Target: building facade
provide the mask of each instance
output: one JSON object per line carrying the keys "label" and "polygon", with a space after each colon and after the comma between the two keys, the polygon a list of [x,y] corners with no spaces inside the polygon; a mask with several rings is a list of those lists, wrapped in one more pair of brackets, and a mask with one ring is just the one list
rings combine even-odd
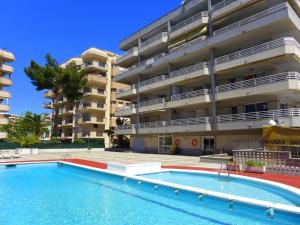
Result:
{"label": "building facade", "polygon": [[[7,64],[13,62],[15,59],[14,55],[10,52],[7,51],[3,49],[1,50],[0,48],[0,113],[1,111],[0,118],[0,125],[3,125],[8,124],[9,120],[3,115],[6,113],[10,110],[9,102],[10,96],[11,98],[11,93],[6,90],[2,88],[8,87],[12,85],[12,81],[10,77],[13,72],[13,68],[12,66]],[[7,138],[7,133],[5,132],[0,132],[0,140]]]}
{"label": "building facade", "polygon": [[116,134],[131,134],[131,146],[134,151],[151,151],[169,153],[176,145],[182,154],[201,155],[209,152],[236,149],[242,147],[257,147],[261,143],[263,128],[273,121],[285,127],[300,127],[300,78],[299,74],[300,38],[300,4],[298,0],[186,0],[177,8],[121,41],[118,47],[127,52],[116,61],[121,66],[128,69],[115,77],[115,81],[130,85],[116,94],[118,99],[131,101],[131,105],[120,109],[114,114],[118,116],[130,116],[131,124],[117,127]]}
{"label": "building facade", "polygon": [[127,85],[122,84],[112,81],[113,77],[123,69],[115,65],[117,57],[117,55],[113,53],[95,48],[90,48],[82,53],[79,57],[72,58],[60,66],[62,67],[66,67],[70,65],[78,65],[84,72],[86,74],[87,84],[83,89],[84,94],[81,100],[76,104],[69,103],[65,97],[59,94],[58,96],[54,97],[52,91],[47,91],[44,97],[52,100],[44,104],[44,107],[48,109],[52,109],[52,119],[55,118],[53,114],[57,113],[58,122],[56,121],[58,127],[59,135],[62,141],[70,142],[76,139],[96,140],[103,139],[107,148],[110,144],[110,139],[105,131],[115,126],[116,120],[114,113],[117,107],[124,106],[129,103],[122,100],[116,100],[115,95],[118,89],[125,88]]}

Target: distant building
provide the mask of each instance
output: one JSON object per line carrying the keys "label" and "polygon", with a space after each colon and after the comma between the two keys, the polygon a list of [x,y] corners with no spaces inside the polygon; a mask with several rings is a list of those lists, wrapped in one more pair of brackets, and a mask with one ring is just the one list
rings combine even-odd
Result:
{"label": "distant building", "polygon": [[[13,66],[6,64],[12,62],[16,59],[15,58],[13,54],[3,49],[0,49],[0,112],[5,113],[7,113],[10,109],[8,102],[8,100],[11,96],[10,92],[6,91],[3,90],[3,87],[7,87],[12,85],[12,81],[9,76],[13,73]],[[0,125],[3,125],[8,124],[8,119],[3,116],[3,114],[0,114]],[[7,138],[7,133],[3,132],[0,132],[0,140],[3,139]]]}
{"label": "distant building", "polygon": [[[44,103],[44,107],[48,109],[52,109],[52,119],[54,113],[58,113],[58,121],[56,121],[59,131],[59,136],[62,141],[69,142],[79,139],[94,140],[104,139],[106,147],[110,146],[110,139],[105,131],[116,126],[115,121],[116,119],[114,115],[116,108],[125,106],[129,103],[123,100],[116,100],[115,95],[118,90],[126,87],[127,85],[122,84],[112,81],[113,77],[123,69],[117,66],[116,65],[117,55],[111,52],[95,48],[90,48],[82,53],[79,57],[72,58],[60,66],[65,67],[72,65],[77,65],[85,72],[87,80],[87,85],[83,89],[84,95],[78,104],[76,105],[69,103],[64,96],[60,95],[54,97],[52,91],[45,92],[45,98],[51,99],[51,102]],[[56,108],[57,112],[53,112],[54,108]]]}

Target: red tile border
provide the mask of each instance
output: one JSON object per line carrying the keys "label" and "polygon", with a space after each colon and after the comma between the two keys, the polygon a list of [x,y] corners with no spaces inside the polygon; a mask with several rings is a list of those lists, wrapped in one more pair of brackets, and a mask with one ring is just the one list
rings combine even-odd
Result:
{"label": "red tile border", "polygon": [[[273,181],[292,186],[298,188],[300,188],[300,177],[298,176],[294,176],[275,174],[257,174],[253,173],[235,172],[231,172],[234,174],[256,178],[258,178]],[[107,169],[107,164],[105,163],[88,160],[78,159],[74,158],[67,161],[69,162],[80,165],[88,166],[100,169]],[[214,172],[218,171],[217,169],[205,168],[198,167],[178,166],[172,166],[164,165],[166,166],[162,166],[162,168],[169,169],[175,169],[194,170],[209,171]],[[60,160],[55,160],[51,159],[53,160],[39,160],[21,161],[5,162],[1,162],[0,165],[2,164],[9,163],[22,163],[43,162],[53,162],[58,161]]]}

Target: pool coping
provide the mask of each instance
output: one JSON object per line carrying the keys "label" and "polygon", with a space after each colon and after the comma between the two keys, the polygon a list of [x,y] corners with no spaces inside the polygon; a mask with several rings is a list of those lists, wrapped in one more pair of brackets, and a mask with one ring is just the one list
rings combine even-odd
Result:
{"label": "pool coping", "polygon": [[[166,182],[134,175],[130,175],[105,169],[101,169],[84,165],[82,165],[70,162],[65,162],[65,161],[61,163],[68,165],[75,166],[91,170],[101,172],[118,176],[123,177],[127,179],[132,179],[138,182],[143,182],[150,183],[156,185],[167,186],[165,187],[173,188],[176,193],[177,193],[181,190],[198,194],[202,196],[206,195],[218,198],[229,201],[235,201],[250,205],[253,205],[266,208],[266,210],[271,208],[277,210],[281,211],[300,215],[300,207],[287,205],[283,204],[270,202],[266,201],[253,199],[245,197],[237,196],[229,194],[211,191],[209,190],[198,188]],[[290,186],[285,185],[284,189],[288,189],[292,192],[295,192],[289,188],[295,188]],[[264,182],[264,180],[256,178],[251,178],[255,181]],[[279,183],[271,181],[269,181],[273,183],[272,185],[278,186]],[[170,171],[170,169],[162,169],[162,172]],[[247,179],[249,177],[242,176],[238,176],[243,179]],[[179,171],[183,172],[183,170],[172,169],[174,171]],[[217,172],[208,172],[213,174],[217,174]],[[299,194],[300,190],[296,190],[298,192],[294,194]],[[190,172],[190,170],[186,170],[186,172]],[[197,173],[199,171],[192,171]],[[207,171],[200,171],[204,173]]]}
{"label": "pool coping", "polygon": [[[154,184],[158,189],[159,185],[171,188],[178,194],[179,190],[196,193],[200,196],[205,196],[205,195],[229,201],[235,201],[246,204],[266,208],[266,210],[271,208],[275,210],[279,210],[283,212],[291,213],[300,215],[300,207],[287,205],[279,203],[275,203],[271,202],[244,197],[229,194],[198,188],[177,184],[139,176],[126,174],[119,172],[113,171],[106,169],[102,169],[94,167],[66,161],[54,160],[46,160],[42,161],[34,161],[14,162],[10,162],[0,163],[0,165],[19,164],[21,165],[26,164],[31,164],[54,163],[60,163],[90,170],[105,173],[114,175],[128,179],[132,179],[138,182],[144,182]],[[231,176],[243,179],[250,180],[275,186],[285,189],[295,194],[300,195],[300,189],[284,184],[277,182],[263,179],[231,174]],[[212,174],[214,175],[218,174],[217,172],[200,170],[172,169],[163,169],[162,167],[161,172],[175,171],[177,172],[200,173]],[[227,174],[222,173],[221,176],[227,176]]]}

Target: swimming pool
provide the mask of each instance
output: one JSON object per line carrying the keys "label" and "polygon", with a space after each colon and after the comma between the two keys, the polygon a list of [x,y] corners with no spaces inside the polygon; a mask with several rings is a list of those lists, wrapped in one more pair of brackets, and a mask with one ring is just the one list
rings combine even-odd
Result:
{"label": "swimming pool", "polygon": [[299,214],[276,211],[274,217],[270,216],[266,208],[249,205],[237,202],[230,202],[216,198],[183,191],[177,192],[172,188],[157,185],[132,179],[96,171],[65,165],[61,167],[54,163],[46,163],[42,164],[20,165],[13,167],[0,166],[0,224],[11,225],[51,225],[55,224],[64,225],[76,224],[81,225],[99,224],[104,225],[121,225],[125,224],[136,225],[146,225],[150,224],[161,225],[171,224],[176,225],[197,225],[201,224],[212,225],[241,224],[245,225],[276,224],[300,224]]}
{"label": "swimming pool", "polygon": [[228,177],[227,175],[223,176],[218,176],[217,174],[201,173],[170,171],[166,172],[154,173],[150,174],[142,175],[144,177],[167,182],[200,188],[213,191],[229,194],[245,197],[266,201],[283,204],[295,206],[300,206],[300,195],[298,195],[285,189],[280,188],[266,183],[259,182],[247,179],[240,178],[232,176]]}

